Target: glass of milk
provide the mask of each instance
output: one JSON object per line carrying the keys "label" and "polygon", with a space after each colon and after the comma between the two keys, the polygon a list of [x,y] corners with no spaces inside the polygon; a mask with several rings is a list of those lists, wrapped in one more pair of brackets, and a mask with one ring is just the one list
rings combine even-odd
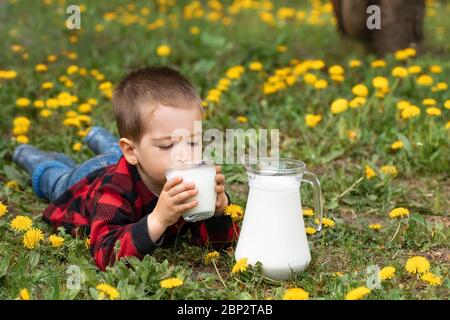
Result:
{"label": "glass of milk", "polygon": [[189,222],[193,222],[210,218],[214,215],[217,195],[215,190],[216,184],[215,178],[216,174],[215,164],[209,160],[200,160],[198,161],[185,162],[179,165],[169,168],[166,172],[166,176],[167,180],[179,176],[183,177],[183,182],[188,183],[193,182],[198,191],[197,195],[186,200],[186,204],[196,199],[198,202],[197,206],[188,210],[182,215],[184,219]]}

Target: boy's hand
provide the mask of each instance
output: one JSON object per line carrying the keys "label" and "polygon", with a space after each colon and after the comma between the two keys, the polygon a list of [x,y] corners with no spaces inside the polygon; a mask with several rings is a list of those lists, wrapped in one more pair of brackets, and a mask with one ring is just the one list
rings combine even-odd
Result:
{"label": "boy's hand", "polygon": [[224,209],[228,204],[228,199],[225,193],[225,178],[223,174],[221,172],[221,166],[217,165],[216,166],[216,188],[215,188],[217,193],[216,206],[215,215],[218,216],[223,214],[224,213]]}
{"label": "boy's hand", "polygon": [[168,227],[176,223],[184,212],[194,207],[199,203],[196,199],[187,203],[182,203],[195,195],[199,192],[195,187],[194,183],[182,183],[182,177],[176,177],[167,181],[164,186],[159,197],[156,207],[150,215],[148,215],[147,222],[148,230],[152,241],[156,242],[162,235],[167,228]]}

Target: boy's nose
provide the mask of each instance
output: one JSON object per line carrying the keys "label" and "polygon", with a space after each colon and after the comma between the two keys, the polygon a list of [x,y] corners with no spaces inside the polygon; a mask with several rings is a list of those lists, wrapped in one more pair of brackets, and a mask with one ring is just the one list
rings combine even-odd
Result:
{"label": "boy's nose", "polygon": [[172,154],[172,162],[176,165],[191,161],[191,153],[187,148],[181,147],[177,148],[175,148],[173,153]]}

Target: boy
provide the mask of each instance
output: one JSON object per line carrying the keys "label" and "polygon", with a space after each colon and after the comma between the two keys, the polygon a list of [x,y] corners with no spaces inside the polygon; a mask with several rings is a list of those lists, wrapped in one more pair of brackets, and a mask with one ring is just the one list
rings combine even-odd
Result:
{"label": "boy", "polygon": [[[202,121],[202,110],[201,101],[192,85],[177,71],[163,67],[135,70],[123,78],[114,91],[112,102],[114,113],[120,136],[119,142],[103,128],[94,127],[85,138],[87,145],[98,155],[78,166],[64,154],[44,152],[29,145],[21,145],[14,151],[13,160],[27,170],[32,176],[33,189],[41,197],[47,198],[51,203],[43,214],[43,220],[52,225],[55,230],[62,226],[74,236],[89,236],[91,253],[98,267],[102,270],[122,256],[136,256],[141,258],[146,254],[151,254],[157,246],[175,239],[179,234],[191,229],[192,244],[220,246],[230,245],[234,239],[234,227],[231,218],[223,215],[224,209],[229,203],[220,166],[216,166],[216,189],[217,195],[215,217],[195,223],[186,223],[181,216],[187,210],[196,206],[196,201],[186,201],[198,192],[192,183],[183,182],[181,176],[166,181],[165,172],[168,167],[194,159],[200,145],[201,135],[194,131],[194,121]],[[181,129],[184,133],[174,139],[172,132]],[[120,246],[117,252],[113,250],[119,240]]]}

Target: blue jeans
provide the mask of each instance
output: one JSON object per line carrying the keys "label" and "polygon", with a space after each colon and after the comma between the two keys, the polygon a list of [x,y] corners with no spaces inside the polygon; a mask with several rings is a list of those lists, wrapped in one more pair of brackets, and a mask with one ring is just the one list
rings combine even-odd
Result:
{"label": "blue jeans", "polygon": [[71,159],[63,154],[45,152],[28,145],[19,146],[14,153],[13,160],[31,173],[33,190],[41,197],[53,202],[63,193],[75,184],[91,173],[97,170],[113,164],[116,164],[122,155],[118,142],[118,138],[114,136],[106,130],[100,127],[93,127],[84,140],[86,144],[98,155],[78,165]]}

